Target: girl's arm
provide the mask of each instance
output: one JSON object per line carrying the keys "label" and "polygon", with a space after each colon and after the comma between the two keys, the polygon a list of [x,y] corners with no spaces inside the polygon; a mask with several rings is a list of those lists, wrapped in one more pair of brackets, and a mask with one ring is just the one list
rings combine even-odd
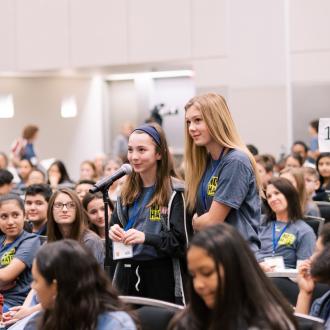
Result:
{"label": "girl's arm", "polygon": [[193,227],[195,231],[198,231],[203,229],[209,226],[217,224],[222,223],[224,222],[231,209],[231,207],[216,201],[213,201],[209,210],[209,211],[200,216],[195,215],[193,218]]}
{"label": "girl's arm", "polygon": [[14,258],[10,263],[10,264],[0,269],[0,287],[3,287],[16,280],[17,277],[24,271],[26,267],[25,263],[20,260],[16,258]]}

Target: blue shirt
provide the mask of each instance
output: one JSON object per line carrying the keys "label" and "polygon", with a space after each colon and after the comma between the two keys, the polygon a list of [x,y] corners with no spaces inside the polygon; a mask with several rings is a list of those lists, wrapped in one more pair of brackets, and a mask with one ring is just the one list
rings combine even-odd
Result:
{"label": "blue shirt", "polygon": [[239,150],[232,149],[224,155],[218,164],[210,159],[199,186],[196,201],[196,209],[199,216],[209,211],[211,205],[214,200],[231,208],[231,209],[225,220],[229,224],[233,225],[250,244],[253,251],[259,250],[259,241],[257,231],[260,224],[261,209],[258,189],[254,172],[250,160],[246,154]]}
{"label": "blue shirt", "polygon": [[31,269],[33,260],[40,246],[40,241],[38,236],[34,234],[23,231],[22,233],[10,246],[8,245],[2,246],[5,240],[5,236],[3,234],[0,238],[0,268],[4,268],[11,263],[12,259],[16,258],[23,262],[26,266],[23,272],[19,275],[15,281],[16,283],[14,287],[8,290],[2,292],[4,296],[5,300],[5,304],[11,307],[19,305],[22,305],[26,297],[30,290],[30,284],[32,281]]}

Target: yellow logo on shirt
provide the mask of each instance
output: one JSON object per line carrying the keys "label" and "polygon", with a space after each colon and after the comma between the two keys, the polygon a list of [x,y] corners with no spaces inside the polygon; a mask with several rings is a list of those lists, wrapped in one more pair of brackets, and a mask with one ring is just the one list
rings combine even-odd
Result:
{"label": "yellow logo on shirt", "polygon": [[9,265],[13,258],[14,258],[16,250],[17,249],[13,248],[9,250],[10,251],[5,252],[1,258],[0,263],[1,266],[5,266]]}
{"label": "yellow logo on shirt", "polygon": [[150,221],[160,221],[161,219],[161,211],[159,206],[158,205],[154,205],[150,207]]}
{"label": "yellow logo on shirt", "polygon": [[208,184],[207,191],[207,195],[210,196],[214,196],[215,193],[217,188],[218,178],[217,176],[212,176]]}
{"label": "yellow logo on shirt", "polygon": [[280,239],[278,245],[292,246],[296,239],[296,236],[290,233],[283,233],[283,234]]}

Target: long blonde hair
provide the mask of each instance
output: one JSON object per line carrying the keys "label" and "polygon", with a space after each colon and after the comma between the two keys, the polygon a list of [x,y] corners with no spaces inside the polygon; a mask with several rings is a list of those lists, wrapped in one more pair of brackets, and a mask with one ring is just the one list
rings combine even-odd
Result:
{"label": "long blonde hair", "polygon": [[[151,138],[155,146],[155,151],[161,155],[161,159],[157,161],[156,179],[155,186],[155,191],[153,196],[151,200],[148,205],[148,207],[154,204],[160,206],[166,206],[169,200],[171,192],[170,170],[169,151],[165,135],[162,129],[158,124],[154,123],[150,123],[147,125],[155,128],[159,136],[160,140],[160,146]],[[128,205],[133,203],[139,196],[143,188],[143,184],[140,175],[133,171],[127,178],[121,189],[121,197],[123,205]],[[132,133],[148,134],[138,128]]]}
{"label": "long blonde hair", "polygon": [[[226,102],[222,96],[214,93],[207,93],[193,98],[189,100],[185,107],[186,112],[192,105],[201,112],[202,117],[206,124],[210,134],[215,142],[226,148],[242,150],[249,158],[255,175],[257,184],[260,193],[261,184],[253,155],[249,151],[239,135]],[[185,161],[186,193],[187,205],[189,210],[193,210],[195,206],[196,196],[199,184],[207,165],[207,150],[205,146],[197,146],[193,141],[189,133],[187,123],[185,123]]]}

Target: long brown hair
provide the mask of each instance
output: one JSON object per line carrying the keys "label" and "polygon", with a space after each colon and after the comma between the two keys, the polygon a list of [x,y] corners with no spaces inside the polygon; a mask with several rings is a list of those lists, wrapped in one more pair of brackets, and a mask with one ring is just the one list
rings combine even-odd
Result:
{"label": "long brown hair", "polygon": [[[190,301],[188,307],[173,320],[170,329],[175,330],[182,330],[186,329],[197,330],[207,329],[212,330],[220,329],[232,330],[249,328],[287,330],[296,328],[296,323],[293,313],[293,309],[285,299],[277,290],[261,269],[247,243],[234,227],[225,223],[221,223],[199,232],[193,237],[189,248],[196,247],[203,249],[214,262],[217,275],[217,286],[214,307],[210,309],[194,288],[193,280],[190,276],[188,283],[188,288],[190,295]],[[223,274],[220,274],[220,265],[223,269]]]}
{"label": "long brown hair", "polygon": [[47,215],[47,232],[48,242],[51,242],[63,239],[64,238],[59,228],[59,227],[54,218],[53,212],[54,210],[54,203],[57,197],[61,194],[65,194],[69,196],[75,205],[75,219],[73,223],[72,222],[72,227],[69,238],[79,241],[81,241],[83,236],[87,229],[87,222],[86,215],[84,211],[81,203],[77,194],[72,190],[68,188],[62,188],[56,191],[55,191],[49,201]]}
{"label": "long brown hair", "polygon": [[[147,125],[155,128],[158,134],[160,142],[159,145],[151,138],[153,143],[155,146],[155,152],[161,154],[161,159],[157,161],[156,179],[155,186],[155,192],[148,206],[155,204],[160,206],[164,206],[168,203],[170,195],[171,190],[170,171],[169,152],[165,134],[161,127],[155,123],[150,123]],[[121,189],[121,197],[123,205],[128,205],[133,203],[138,197],[140,193],[143,188],[142,180],[139,174],[133,171],[127,178]],[[147,134],[142,131],[137,128],[132,134]]]}
{"label": "long brown hair", "polygon": [[[261,182],[256,167],[256,163],[254,157],[249,151],[239,135],[226,102],[222,96],[214,93],[209,93],[203,95],[197,96],[188,101],[185,107],[186,112],[192,105],[199,110],[203,119],[207,126],[210,134],[216,143],[230,149],[237,149],[243,151],[249,157],[256,179],[257,184],[261,193]],[[207,165],[207,149],[203,146],[197,146],[194,142],[189,133],[188,127],[186,122],[185,127],[185,161],[186,195],[188,209],[193,210],[195,203],[198,186]]]}

